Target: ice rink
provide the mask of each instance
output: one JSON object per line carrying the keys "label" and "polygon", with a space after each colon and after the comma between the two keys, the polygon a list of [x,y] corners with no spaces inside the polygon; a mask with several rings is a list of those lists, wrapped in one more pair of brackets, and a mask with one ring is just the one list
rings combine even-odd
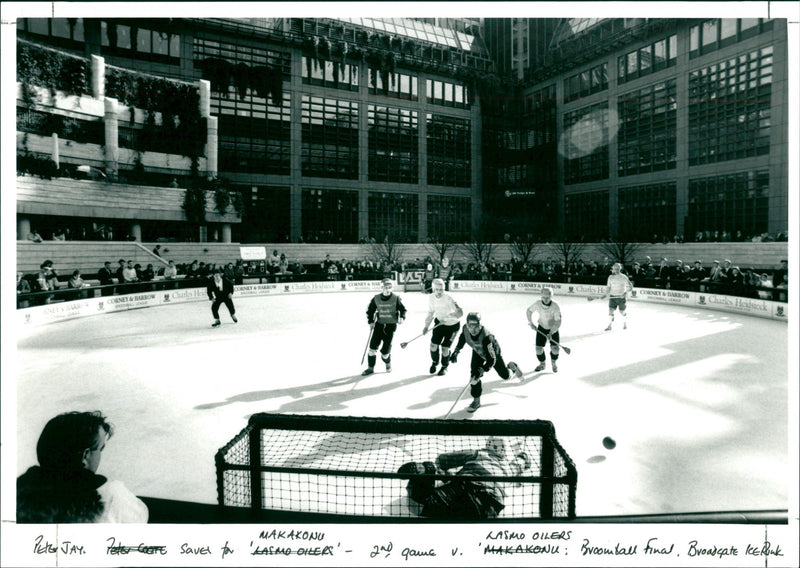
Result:
{"label": "ice rink", "polygon": [[[232,323],[223,305],[221,328],[211,329],[210,303],[186,303],[72,320],[44,326],[17,340],[17,464],[19,473],[36,463],[35,444],[45,422],[55,415],[70,410],[102,410],[117,430],[105,449],[98,473],[123,481],[138,495],[206,503],[216,503],[214,453],[241,430],[252,413],[269,412],[331,415],[442,418],[468,381],[470,352],[467,347],[445,377],[430,376],[429,336],[399,347],[422,332],[428,299],[422,292],[399,292],[410,313],[395,335],[391,373],[385,373],[380,359],[373,376],[362,377],[360,362],[369,330],[364,313],[373,292],[235,298],[239,323]],[[560,357],[558,373],[535,373],[534,333],[527,325],[525,310],[539,295],[452,292],[465,312],[480,311],[484,325],[498,337],[505,361],[517,361],[526,375],[505,382],[493,371],[485,374],[482,407],[473,416],[464,410],[472,399],[465,393],[450,419],[544,419],[554,423],[558,439],[578,467],[577,512],[579,516],[631,515],[688,512],[788,509],[787,323],[727,313],[629,301],[627,330],[622,330],[618,316],[614,331],[606,332],[607,303],[556,297],[564,315],[560,341],[573,351]],[[606,450],[600,442],[605,435],[617,440],[616,450]]]}

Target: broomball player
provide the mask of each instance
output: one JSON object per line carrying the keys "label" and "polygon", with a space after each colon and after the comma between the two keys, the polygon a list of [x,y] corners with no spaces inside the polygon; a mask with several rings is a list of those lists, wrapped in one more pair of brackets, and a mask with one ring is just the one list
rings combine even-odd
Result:
{"label": "broomball player", "polygon": [[[539,362],[534,372],[544,371],[546,358],[544,351],[545,344],[550,341],[550,355],[552,370],[555,374],[558,370],[557,363],[559,352],[559,330],[562,319],[559,305],[552,300],[552,290],[546,287],[541,289],[541,298],[539,302],[535,302],[528,307],[526,314],[529,326],[537,332],[535,343],[536,356]],[[535,313],[537,315],[538,325],[534,324],[532,318]]]}
{"label": "broomball player", "polygon": [[612,265],[612,272],[608,277],[605,294],[600,299],[609,298],[608,309],[609,307],[609,322],[604,331],[611,331],[614,320],[615,310],[618,309],[623,320],[623,329],[627,329],[627,319],[626,306],[627,294],[633,290],[633,286],[627,276],[621,272],[622,266],[619,262]]}
{"label": "broomball player", "polygon": [[373,297],[368,306],[366,313],[368,322],[373,328],[369,344],[368,361],[368,366],[361,375],[369,375],[373,373],[377,357],[378,348],[383,344],[380,350],[387,372],[391,372],[391,354],[392,340],[398,324],[403,323],[406,315],[406,309],[399,296],[393,293],[393,283],[391,279],[385,278],[382,282],[382,288],[381,293]]}
{"label": "broomball player", "polygon": [[238,322],[235,307],[232,300],[232,296],[234,292],[234,287],[231,281],[223,277],[222,270],[218,268],[214,271],[213,277],[209,281],[207,285],[207,291],[209,299],[213,301],[211,309],[214,320],[211,327],[216,327],[220,326],[219,311],[220,306],[224,303],[229,312],[233,322]]}
{"label": "broomball player", "polygon": [[437,375],[442,376],[446,374],[450,360],[450,348],[458,333],[460,328],[459,318],[463,316],[463,311],[451,296],[445,293],[445,281],[439,278],[432,280],[432,293],[429,297],[429,308],[422,335],[426,335],[432,322],[434,326],[430,346],[431,363],[430,374],[436,373],[439,360],[441,345],[441,367]]}
{"label": "broomball player", "polygon": [[454,364],[460,351],[467,343],[473,350],[470,368],[470,391],[473,401],[467,409],[468,412],[474,412],[481,406],[480,397],[482,393],[481,378],[485,372],[494,368],[503,380],[509,380],[511,369],[518,378],[523,374],[516,363],[510,361],[507,366],[502,358],[500,346],[493,334],[481,324],[481,317],[479,313],[471,312],[466,316],[466,323],[463,328],[456,347],[451,356],[450,361]]}

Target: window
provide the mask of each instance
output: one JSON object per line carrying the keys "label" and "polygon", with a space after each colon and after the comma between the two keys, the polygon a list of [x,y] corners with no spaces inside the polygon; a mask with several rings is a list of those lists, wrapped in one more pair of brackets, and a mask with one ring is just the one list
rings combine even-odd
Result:
{"label": "window", "polygon": [[771,30],[773,26],[772,20],[768,19],[716,19],[704,21],[690,28],[690,59],[730,45],[757,34]]}
{"label": "window", "polygon": [[174,64],[178,64],[180,56],[180,35],[169,32],[114,23],[106,21],[101,21],[101,44],[105,52],[138,58]]}
{"label": "window", "polygon": [[746,235],[756,235],[767,231],[769,210],[769,174],[766,170],[735,173],[727,175],[690,179],[688,197],[687,235],[702,231],[727,231],[734,234],[739,231]]}
{"label": "window", "polygon": [[565,230],[567,238],[576,242],[599,242],[609,236],[608,225],[609,203],[609,194],[607,190],[566,195],[564,199]]}
{"label": "window", "polygon": [[672,237],[676,231],[676,182],[620,188],[618,202],[618,232],[620,240],[636,242],[649,242],[654,235]]}
{"label": "window", "polygon": [[677,61],[677,36],[673,35],[618,57],[618,82],[623,83],[650,74],[675,65]]}
{"label": "window", "polygon": [[374,94],[409,100],[418,100],[418,77],[409,75],[401,73],[388,73],[384,74],[371,69],[369,75],[369,93]]}
{"label": "window", "polygon": [[618,140],[618,174],[622,176],[676,168],[676,80],[665,81],[621,96],[618,105],[619,123]]}
{"label": "window", "polygon": [[65,45],[69,47],[78,47],[72,44],[85,41],[84,19],[80,18],[20,18],[17,22],[17,27],[18,31],[41,35],[49,36],[57,40],[54,43]]}
{"label": "window", "polygon": [[765,47],[692,72],[689,76],[689,165],[697,165],[768,154],[770,149],[771,101],[771,89],[773,65],[773,47]]}
{"label": "window", "polygon": [[585,70],[570,77],[564,81],[564,98],[565,102],[573,101],[607,89],[608,87],[608,69],[607,62],[593,68]]}
{"label": "window", "polygon": [[378,192],[370,192],[368,197],[369,207],[369,236],[381,242],[388,238],[390,242],[401,243],[417,242],[419,220],[418,215],[418,194]]}
{"label": "window", "polygon": [[322,65],[317,59],[303,56],[302,74],[303,82],[307,84],[321,85],[326,87],[347,90],[358,91],[358,66],[347,63],[343,64],[337,61],[321,61]]}
{"label": "window", "polygon": [[358,121],[359,111],[358,102],[304,95],[302,99],[302,172],[304,176],[350,179],[358,179],[358,156],[359,152]]}
{"label": "window", "polygon": [[471,128],[469,120],[460,118],[437,115],[428,113],[427,118],[427,180],[428,184],[458,187],[471,187]]}
{"label": "window", "polygon": [[358,242],[358,222],[359,216],[357,191],[312,188],[303,188],[302,193],[302,233],[304,242],[333,242],[354,243]]}
{"label": "window", "polygon": [[427,103],[457,108],[469,108],[469,99],[468,88],[464,85],[429,79],[427,79],[426,83]]}
{"label": "window", "polygon": [[418,111],[375,105],[368,105],[369,141],[369,170],[368,177],[370,181],[388,181],[417,184],[418,180],[419,159],[418,154]]}
{"label": "window", "polygon": [[427,209],[428,237],[431,242],[464,242],[469,241],[471,221],[471,200],[467,197],[428,195],[427,200]]}
{"label": "window", "polygon": [[564,114],[563,119],[564,134],[562,138],[563,142],[564,170],[565,183],[569,184],[608,178],[609,172],[608,161],[609,157],[608,146],[608,103],[604,102]]}

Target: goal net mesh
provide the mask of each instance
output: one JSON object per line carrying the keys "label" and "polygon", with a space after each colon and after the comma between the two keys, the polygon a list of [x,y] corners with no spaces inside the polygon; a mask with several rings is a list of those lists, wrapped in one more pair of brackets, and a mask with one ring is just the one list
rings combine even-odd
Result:
{"label": "goal net mesh", "polygon": [[[530,468],[518,476],[470,477],[471,480],[495,483],[506,496],[500,518],[541,519],[574,518],[577,474],[574,464],[556,439],[553,425],[546,421],[458,421],[261,414],[253,415],[246,427],[216,454],[219,505],[263,510],[355,516],[392,517],[419,517],[422,507],[407,496],[406,485],[414,475],[397,474],[398,468],[406,462],[436,461],[441,454],[485,448],[488,437],[501,437],[515,455],[523,451],[530,457]],[[454,479],[452,470],[449,474],[422,474],[416,477],[434,478],[438,484]]]}

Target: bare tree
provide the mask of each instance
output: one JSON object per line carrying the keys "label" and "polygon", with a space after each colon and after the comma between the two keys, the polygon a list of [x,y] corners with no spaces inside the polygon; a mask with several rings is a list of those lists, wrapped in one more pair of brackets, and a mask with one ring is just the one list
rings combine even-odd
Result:
{"label": "bare tree", "polygon": [[559,257],[564,260],[568,267],[571,263],[576,262],[580,259],[585,247],[584,243],[578,243],[563,242],[559,243],[553,243],[548,246],[554,255]]}
{"label": "bare tree", "polygon": [[538,243],[533,240],[533,235],[529,233],[525,238],[515,238],[511,243],[511,249],[514,255],[520,258],[523,263],[527,263],[535,256],[534,254],[537,248]]}
{"label": "bare tree", "polygon": [[453,243],[449,243],[431,242],[425,245],[426,250],[434,261],[441,265],[442,258],[449,257],[452,261],[452,258],[458,249],[459,244]]}
{"label": "bare tree", "polygon": [[641,248],[641,244],[619,241],[603,242],[600,245],[601,250],[614,260],[614,262],[618,262],[625,267],[634,259],[635,252]]}
{"label": "bare tree", "polygon": [[491,257],[494,245],[491,243],[483,243],[474,241],[465,243],[464,246],[468,255],[474,259],[476,263],[488,263]]}
{"label": "bare tree", "polygon": [[397,243],[392,238],[388,237],[381,243],[374,243],[370,245],[371,247],[372,257],[390,267],[394,267],[397,264],[401,264],[405,251],[405,246]]}

